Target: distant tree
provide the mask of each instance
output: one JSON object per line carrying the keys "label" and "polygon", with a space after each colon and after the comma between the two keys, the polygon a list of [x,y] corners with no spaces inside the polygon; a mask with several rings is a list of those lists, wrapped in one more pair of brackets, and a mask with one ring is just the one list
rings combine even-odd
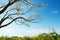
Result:
{"label": "distant tree", "polygon": [[[7,26],[14,22],[17,24],[24,24],[28,26],[29,26],[30,21],[32,23],[37,23],[41,22],[42,18],[38,13],[39,12],[35,9],[38,7],[39,8],[43,7],[43,8],[47,5],[45,3],[41,2],[38,4],[34,3],[34,1],[32,0],[2,0],[4,1],[0,0],[1,1],[0,4],[0,28],[6,27]],[[35,0],[35,1],[36,1],[37,0]],[[36,13],[33,13],[34,12]]]}

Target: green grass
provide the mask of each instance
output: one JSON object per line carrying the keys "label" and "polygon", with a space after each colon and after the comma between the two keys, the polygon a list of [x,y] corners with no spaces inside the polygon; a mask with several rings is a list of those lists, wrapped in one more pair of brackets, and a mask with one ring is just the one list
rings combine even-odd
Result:
{"label": "green grass", "polygon": [[60,40],[60,34],[55,33],[57,32],[53,32],[48,34],[47,33],[43,33],[38,35],[38,36],[29,37],[29,36],[20,37],[14,36],[11,37],[3,36],[0,37],[0,40]]}

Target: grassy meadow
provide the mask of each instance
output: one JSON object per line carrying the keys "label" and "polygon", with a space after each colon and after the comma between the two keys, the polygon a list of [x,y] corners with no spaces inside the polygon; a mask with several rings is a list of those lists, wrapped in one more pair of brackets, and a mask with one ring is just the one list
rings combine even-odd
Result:
{"label": "grassy meadow", "polygon": [[16,36],[9,37],[5,36],[0,36],[0,40],[60,40],[60,34],[57,34],[56,32],[52,32],[48,34],[47,33],[43,33],[36,36],[29,37],[29,36],[20,37]]}

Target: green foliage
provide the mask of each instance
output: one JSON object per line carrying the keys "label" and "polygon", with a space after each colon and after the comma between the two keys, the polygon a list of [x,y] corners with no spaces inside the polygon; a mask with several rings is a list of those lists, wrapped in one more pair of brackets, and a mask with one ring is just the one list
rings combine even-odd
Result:
{"label": "green foliage", "polygon": [[1,35],[0,40],[60,40],[60,34],[55,33],[57,32],[53,32],[48,34],[47,33],[43,33],[38,35],[38,36],[31,37],[27,36],[23,37],[11,36],[13,37],[2,36]]}

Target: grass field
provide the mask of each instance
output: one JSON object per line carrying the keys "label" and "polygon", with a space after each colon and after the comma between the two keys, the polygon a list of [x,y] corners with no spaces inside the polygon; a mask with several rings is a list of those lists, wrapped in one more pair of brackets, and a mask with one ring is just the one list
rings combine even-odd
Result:
{"label": "grass field", "polygon": [[38,35],[39,36],[31,36],[33,37],[26,36],[22,37],[14,36],[10,37],[4,36],[0,36],[0,40],[60,40],[60,34],[55,33],[57,32],[53,32],[48,34],[47,33],[43,33]]}

